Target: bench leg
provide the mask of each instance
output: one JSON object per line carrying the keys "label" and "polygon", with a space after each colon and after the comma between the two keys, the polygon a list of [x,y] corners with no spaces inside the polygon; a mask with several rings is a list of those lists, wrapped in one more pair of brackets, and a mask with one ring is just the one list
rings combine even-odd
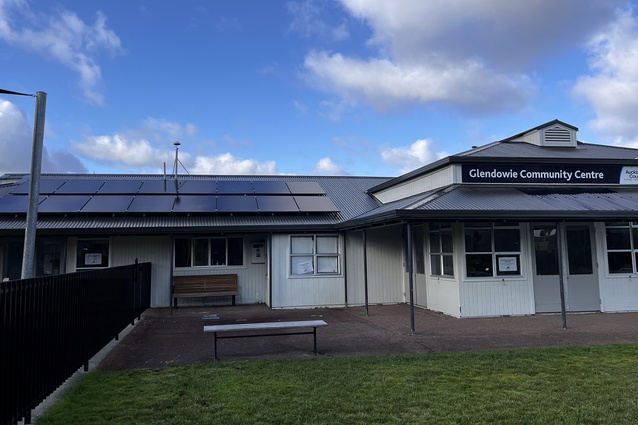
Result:
{"label": "bench leg", "polygon": [[317,354],[317,347],[316,330],[318,328],[314,327],[313,328],[314,347],[314,351],[313,351],[316,356]]}
{"label": "bench leg", "polygon": [[214,360],[216,361],[218,360],[217,351],[217,332],[214,332]]}

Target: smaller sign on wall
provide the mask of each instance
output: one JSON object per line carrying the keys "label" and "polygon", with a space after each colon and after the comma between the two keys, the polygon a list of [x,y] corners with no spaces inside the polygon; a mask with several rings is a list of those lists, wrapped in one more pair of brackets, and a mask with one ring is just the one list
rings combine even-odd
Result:
{"label": "smaller sign on wall", "polygon": [[620,184],[625,184],[632,185],[638,184],[638,167],[634,166],[626,166],[622,168],[620,178]]}

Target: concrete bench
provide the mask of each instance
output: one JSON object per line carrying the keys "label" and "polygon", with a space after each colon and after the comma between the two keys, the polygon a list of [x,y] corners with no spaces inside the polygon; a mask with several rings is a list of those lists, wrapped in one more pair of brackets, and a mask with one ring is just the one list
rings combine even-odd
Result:
{"label": "concrete bench", "polygon": [[[218,361],[217,350],[217,339],[251,337],[282,336],[289,335],[294,335],[313,334],[314,346],[313,353],[317,355],[316,328],[320,326],[327,326],[326,322],[322,320],[312,320],[308,321],[269,322],[265,323],[248,323],[221,325],[212,325],[204,326],[204,332],[214,332],[214,359]],[[260,331],[296,329],[301,328],[309,328],[312,327],[312,331],[283,332],[273,333],[264,333]],[[239,333],[235,335],[228,335],[218,336],[218,333],[225,333],[228,332]]]}
{"label": "concrete bench", "polygon": [[238,293],[238,279],[237,274],[216,274],[214,275],[201,275],[179,276],[173,276],[172,287],[173,306],[177,309],[177,299],[191,297],[207,297],[232,296],[232,305],[235,305],[235,298]]}

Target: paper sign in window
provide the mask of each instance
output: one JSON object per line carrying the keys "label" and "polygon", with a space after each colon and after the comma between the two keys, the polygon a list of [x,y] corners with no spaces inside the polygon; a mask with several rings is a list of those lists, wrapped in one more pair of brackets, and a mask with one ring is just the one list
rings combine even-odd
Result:
{"label": "paper sign in window", "polygon": [[85,265],[101,265],[102,263],[102,254],[100,253],[86,253],[85,255],[85,259],[84,261]]}
{"label": "paper sign in window", "polygon": [[498,260],[498,271],[501,272],[514,272],[518,271],[517,261],[517,257],[499,257]]}
{"label": "paper sign in window", "polygon": [[311,274],[314,272],[313,267],[313,263],[310,259],[310,261],[305,261],[298,263],[297,268],[297,274]]}

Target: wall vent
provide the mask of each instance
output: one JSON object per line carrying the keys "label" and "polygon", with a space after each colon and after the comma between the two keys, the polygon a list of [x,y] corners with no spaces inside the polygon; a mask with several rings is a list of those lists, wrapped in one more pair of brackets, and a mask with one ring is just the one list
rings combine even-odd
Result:
{"label": "wall vent", "polygon": [[556,125],[543,129],[540,141],[540,146],[553,147],[576,147],[576,132],[560,125]]}

